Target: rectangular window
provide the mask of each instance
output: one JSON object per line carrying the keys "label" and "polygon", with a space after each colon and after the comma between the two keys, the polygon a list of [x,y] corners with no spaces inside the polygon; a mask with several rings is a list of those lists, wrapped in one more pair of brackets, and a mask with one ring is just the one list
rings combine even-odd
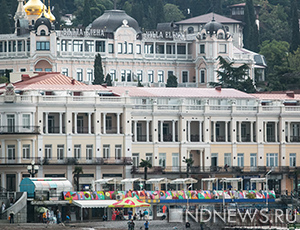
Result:
{"label": "rectangular window", "polygon": [[117,159],[121,159],[122,155],[122,145],[115,145],[115,158]]}
{"label": "rectangular window", "polygon": [[41,50],[50,50],[50,42],[43,42],[37,41],[36,44],[36,50],[40,51]]}
{"label": "rectangular window", "polygon": [[83,69],[77,69],[76,72],[77,76],[77,80],[79,81],[83,81]]}
{"label": "rectangular window", "polygon": [[73,51],[76,52],[82,52],[83,50],[83,41],[79,40],[74,40],[73,43]]}
{"label": "rectangular window", "polygon": [[86,160],[92,160],[93,154],[93,145],[86,145]]}
{"label": "rectangular window", "polygon": [[205,70],[200,70],[200,83],[205,83]]}
{"label": "rectangular window", "polygon": [[51,159],[52,157],[52,145],[50,144],[46,144],[45,147],[45,158],[47,158]]}
{"label": "rectangular window", "polygon": [[123,50],[124,48],[123,53],[126,54],[127,54],[127,50],[128,46],[126,41],[125,40],[124,45]]}
{"label": "rectangular window", "polygon": [[128,45],[128,54],[132,54],[133,52],[133,45],[134,44],[130,43]]}
{"label": "rectangular window", "polygon": [[61,43],[61,51],[67,51],[67,40],[62,40]]}
{"label": "rectangular window", "polygon": [[144,47],[144,53],[147,54],[152,54],[154,53],[153,49],[154,51],[153,47],[153,44],[152,43],[148,44],[146,43]]}
{"label": "rectangular window", "polygon": [[61,73],[66,76],[68,76],[68,69],[66,68],[62,68]]}
{"label": "rectangular window", "polygon": [[138,70],[137,73],[138,80],[141,82],[143,81],[143,74],[142,70]]}
{"label": "rectangular window", "polygon": [[94,41],[85,41],[85,52],[94,52]]}
{"label": "rectangular window", "polygon": [[237,166],[242,167],[244,167],[244,153],[238,153],[237,156]]}
{"label": "rectangular window", "polygon": [[151,83],[153,83],[153,79],[154,81],[153,76],[153,71],[148,71],[148,81]]}
{"label": "rectangular window", "polygon": [[159,153],[159,166],[165,168],[166,166],[166,153]]}
{"label": "rectangular window", "polygon": [[132,80],[131,76],[132,78],[131,74],[131,70],[127,70],[126,73],[127,78],[127,82],[131,82]]}
{"label": "rectangular window", "polygon": [[290,165],[288,166],[292,167],[296,167],[296,153],[290,153]]}
{"label": "rectangular window", "polygon": [[257,165],[257,154],[255,153],[251,153],[250,156],[250,167],[256,167]]}
{"label": "rectangular window", "polygon": [[183,71],[182,74],[182,82],[184,83],[188,82],[188,72],[187,71]]}
{"label": "rectangular window", "polygon": [[122,52],[122,43],[118,43],[118,54],[121,54]]}
{"label": "rectangular window", "polygon": [[114,53],[114,45],[112,44],[108,44],[108,52],[110,53]]}
{"label": "rectangular window", "polygon": [[227,165],[227,166],[231,166],[231,153],[225,153],[224,156],[224,166]]}
{"label": "rectangular window", "polygon": [[167,44],[166,49],[167,54],[175,54],[175,45],[168,45]]}
{"label": "rectangular window", "polygon": [[200,44],[200,52],[201,54],[205,54],[205,45],[204,44]]}
{"label": "rectangular window", "polygon": [[168,71],[168,77],[173,75],[173,71]]}
{"label": "rectangular window", "polygon": [[78,145],[74,145],[74,158],[79,159],[81,158],[81,145],[80,144]]}
{"label": "rectangular window", "polygon": [[23,128],[25,128],[29,129],[30,127],[30,114],[22,114],[22,120]]}
{"label": "rectangular window", "polygon": [[211,166],[215,167],[218,166],[218,153],[211,153]]}
{"label": "rectangular window", "polygon": [[110,156],[110,145],[103,145],[103,158],[109,158]]}
{"label": "rectangular window", "polygon": [[227,52],[226,49],[226,44],[220,44],[219,47],[219,53],[226,53]]}
{"label": "rectangular window", "polygon": [[87,80],[91,82],[93,81],[93,70],[91,69],[87,69]]}
{"label": "rectangular window", "polygon": [[25,51],[24,48],[24,41],[18,41],[18,52]]}
{"label": "rectangular window", "polygon": [[[105,41],[96,41],[96,52],[105,52]],[[111,43],[110,45],[112,45]]]}
{"label": "rectangular window", "polygon": [[110,73],[112,81],[116,81],[116,70],[110,70]]}
{"label": "rectangular window", "polygon": [[186,46],[184,45],[177,45],[177,54],[186,54]]}
{"label": "rectangular window", "polygon": [[179,169],[179,153],[172,153],[172,165],[173,171],[178,171]]}
{"label": "rectangular window", "polygon": [[134,153],[132,154],[133,166],[138,167],[139,167],[139,153]]}
{"label": "rectangular window", "polygon": [[23,155],[23,159],[30,159],[30,145],[28,144],[24,144],[22,148]]}
{"label": "rectangular window", "polygon": [[106,116],[106,130],[112,130],[112,117],[110,116]]}
{"label": "rectangular window", "polygon": [[272,167],[276,166],[274,167],[278,166],[278,153],[267,153],[267,160],[266,164],[267,162],[266,166],[268,167]]}
{"label": "rectangular window", "polygon": [[125,81],[126,71],[125,70],[121,70],[121,79],[123,83]]}
{"label": "rectangular window", "polygon": [[151,153],[146,153],[146,160],[150,162],[152,165],[153,163],[153,154]]}
{"label": "rectangular window", "polygon": [[164,71],[158,71],[158,82],[164,82]]}
{"label": "rectangular window", "polygon": [[8,145],[7,148],[8,160],[15,160],[15,145]]}
{"label": "rectangular window", "polygon": [[57,159],[59,160],[63,160],[64,158],[64,145],[57,145]]}
{"label": "rectangular window", "polygon": [[136,52],[137,54],[141,54],[141,45],[136,45]]}

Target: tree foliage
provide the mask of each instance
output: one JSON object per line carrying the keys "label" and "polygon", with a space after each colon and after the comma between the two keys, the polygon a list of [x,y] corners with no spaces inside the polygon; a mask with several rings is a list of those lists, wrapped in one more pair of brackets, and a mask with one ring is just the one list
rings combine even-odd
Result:
{"label": "tree foliage", "polygon": [[144,179],[146,183],[147,177],[147,172],[148,168],[152,168],[152,165],[150,161],[148,160],[141,159],[140,165],[139,166],[144,168]]}
{"label": "tree foliage", "polygon": [[103,84],[104,80],[104,76],[102,64],[102,59],[100,54],[99,53],[95,56],[94,67],[94,80],[93,84],[95,85],[99,85]]}
{"label": "tree foliage", "polygon": [[220,66],[218,71],[217,69],[218,78],[218,82],[210,82],[209,84],[212,86],[222,86],[222,88],[233,88],[244,92],[251,93],[255,92],[256,91],[251,79],[249,77],[248,72],[249,68],[247,64],[244,64],[238,67],[234,67],[234,62],[227,62],[223,57],[219,56],[218,58],[219,60],[219,64]]}
{"label": "tree foliage", "polygon": [[179,7],[173,4],[167,4],[164,6],[164,10],[165,20],[167,22],[173,22],[179,21],[184,19],[185,17],[181,11],[180,11]]}
{"label": "tree foliage", "polygon": [[112,86],[112,79],[110,74],[109,73],[106,75],[105,82],[107,86]]}
{"label": "tree foliage", "polygon": [[194,160],[191,158],[186,158],[183,160],[184,164],[185,162],[187,166],[186,177],[189,178],[190,167],[194,164]]}
{"label": "tree foliage", "polygon": [[166,87],[177,87],[178,86],[177,77],[174,75],[172,74],[168,76]]}
{"label": "tree foliage", "polygon": [[291,19],[292,35],[292,39],[290,47],[290,51],[293,52],[297,50],[300,44],[299,24],[298,11],[297,3],[296,0],[291,0]]}
{"label": "tree foliage", "polygon": [[73,176],[74,184],[76,184],[77,191],[80,191],[79,184],[80,173],[81,174],[83,174],[83,170],[82,167],[78,166],[75,166],[73,173]]}

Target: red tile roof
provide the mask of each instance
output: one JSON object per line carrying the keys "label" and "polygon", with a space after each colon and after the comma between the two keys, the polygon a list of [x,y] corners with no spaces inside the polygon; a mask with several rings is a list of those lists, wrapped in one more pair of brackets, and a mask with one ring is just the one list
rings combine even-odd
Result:
{"label": "red tile roof", "polygon": [[245,98],[249,99],[254,98],[252,95],[233,89],[221,89],[220,91],[213,88],[157,88],[135,87],[107,87],[110,89],[116,94],[125,95],[127,90],[129,96],[134,97],[165,97],[172,98],[170,97],[179,98]]}
{"label": "red tile roof", "polygon": [[209,14],[202,15],[195,17],[187,19],[177,22],[175,23],[178,24],[205,24],[209,22],[214,18],[216,22],[223,23],[223,24],[230,23],[240,24],[243,22],[236,20],[214,13],[207,13]]}

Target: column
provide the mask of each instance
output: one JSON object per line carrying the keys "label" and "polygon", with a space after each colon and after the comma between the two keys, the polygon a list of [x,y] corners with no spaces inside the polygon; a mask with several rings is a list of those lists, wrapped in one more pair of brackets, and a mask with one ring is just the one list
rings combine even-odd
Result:
{"label": "column", "polygon": [[199,142],[202,142],[202,121],[199,121]]}
{"label": "column", "polygon": [[255,122],[251,121],[250,124],[250,141],[253,142],[253,123]]}
{"label": "column", "polygon": [[77,134],[77,117],[78,113],[74,113],[74,133]]}
{"label": "column", "polygon": [[134,120],[133,123],[134,121],[134,128],[133,132],[134,138],[134,142],[137,142],[137,121]]}
{"label": "column", "polygon": [[117,113],[117,134],[120,134],[120,113]]}
{"label": "column", "polygon": [[264,122],[264,141],[267,142],[267,122]]}
{"label": "column", "polygon": [[5,175],[6,175],[3,171],[1,174],[1,187],[4,188],[6,187],[6,179]]}
{"label": "column", "polygon": [[88,116],[88,133],[91,134],[91,114],[89,111]]}
{"label": "column", "polygon": [[225,142],[228,142],[228,121],[225,121]]}
{"label": "column", "polygon": [[146,142],[149,142],[149,128],[150,122],[148,119],[146,122]]}
{"label": "column", "polygon": [[278,123],[276,120],[275,125],[275,142],[279,141],[278,140]]}
{"label": "column", "polygon": [[290,142],[290,122],[287,122],[287,142]]}
{"label": "column", "polygon": [[59,115],[59,133],[62,134],[62,112],[60,112]]}
{"label": "column", "polygon": [[213,127],[213,142],[216,142],[216,122],[214,121],[212,121]]}
{"label": "column", "polygon": [[17,163],[21,163],[21,157],[22,159],[21,154],[21,140],[19,139],[17,139],[17,153],[16,160],[17,158]]}
{"label": "column", "polygon": [[103,134],[106,134],[106,113],[103,113]]}
{"label": "column", "polygon": [[[6,163],[7,162],[7,158],[5,152],[6,154],[5,148],[6,150],[5,141],[3,138],[1,141],[1,147],[2,145],[1,151],[2,149],[1,154],[1,156],[3,160],[2,163]],[[3,186],[1,187],[5,187],[7,186]]]}
{"label": "column", "polygon": [[175,142],[175,122],[176,121],[172,120],[172,141]]}
{"label": "column", "polygon": [[200,171],[202,171],[203,167],[203,151],[201,150],[199,150],[199,154],[200,162],[199,161],[200,165]]}
{"label": "column", "polygon": [[48,134],[48,117],[49,113],[47,111],[45,114],[45,133]]}
{"label": "column", "polygon": [[16,115],[16,122],[15,131],[18,132],[19,132],[19,129],[21,126],[20,112],[17,112]]}
{"label": "column", "polygon": [[160,137],[160,142],[163,142],[163,125],[164,121],[162,119],[161,122],[160,121],[161,124],[160,131],[160,135],[161,139]]}
{"label": "column", "polygon": [[35,146],[36,140],[34,139],[32,139],[32,158],[33,158],[37,157],[35,155]]}
{"label": "column", "polygon": [[191,127],[190,129],[191,125],[191,121],[189,119],[188,124],[188,129],[187,127],[188,131],[188,142],[191,142]]}
{"label": "column", "polygon": [[242,138],[241,133],[242,135],[241,128],[242,123],[240,120],[239,123],[239,142],[242,142]]}

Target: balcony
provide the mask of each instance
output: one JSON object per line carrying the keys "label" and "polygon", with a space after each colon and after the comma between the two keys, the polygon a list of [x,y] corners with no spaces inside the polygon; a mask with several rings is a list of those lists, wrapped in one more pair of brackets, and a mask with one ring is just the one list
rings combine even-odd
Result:
{"label": "balcony", "polygon": [[[89,134],[89,128],[87,127],[77,127],[77,134]],[[90,130],[92,134],[93,132],[94,134],[94,129],[92,126]],[[75,129],[74,126],[72,130],[73,132],[74,133],[75,133]]]}
{"label": "balcony", "polygon": [[[137,135],[137,136],[136,139],[137,137],[137,142],[147,142],[147,135]],[[149,142],[152,142],[152,135],[149,135]],[[135,137],[133,134],[132,140],[134,141]]]}
{"label": "balcony", "polygon": [[[163,170],[164,169],[160,166],[153,166],[152,168],[148,168],[147,170],[147,174],[162,174]],[[144,169],[143,167],[133,166],[132,165],[131,173],[134,174],[142,174],[144,173]]]}
{"label": "balcony", "polygon": [[0,126],[0,134],[40,134],[40,127],[38,126]]}
{"label": "balcony", "polygon": [[[48,127],[48,134],[59,134],[60,132],[60,127]],[[63,125],[62,129],[62,133],[65,133],[65,128]],[[46,128],[44,125],[43,130],[43,132],[46,133]]]}
{"label": "balcony", "polygon": [[[173,135],[171,134],[164,134],[163,137],[163,142],[172,142],[173,140]],[[175,135],[175,142],[178,142],[178,135]],[[159,133],[158,137],[159,135],[159,139],[161,142],[161,136]]]}
{"label": "balcony", "polygon": [[[117,127],[106,127],[106,131],[105,129],[106,134],[118,134],[117,129]],[[119,130],[119,134],[122,134],[122,127],[120,127]],[[103,126],[101,129],[102,133],[104,133],[103,130]]]}

